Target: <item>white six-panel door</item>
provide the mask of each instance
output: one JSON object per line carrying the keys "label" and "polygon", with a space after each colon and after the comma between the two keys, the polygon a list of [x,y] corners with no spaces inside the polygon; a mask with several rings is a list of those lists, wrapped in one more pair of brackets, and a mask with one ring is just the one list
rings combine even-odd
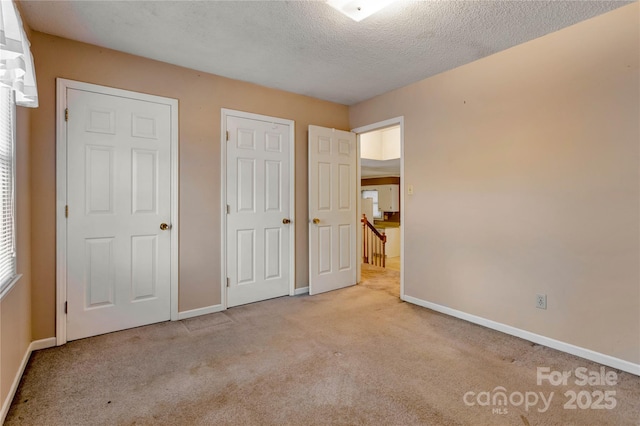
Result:
{"label": "white six-panel door", "polygon": [[[69,208],[67,222],[67,341],[170,319],[171,231],[171,113],[169,105],[82,90],[67,89],[67,103],[69,118],[67,125],[67,200]],[[160,230],[164,222],[168,229]]]}
{"label": "white six-panel door", "polygon": [[357,277],[356,250],[357,216],[356,181],[356,161],[357,155],[356,134],[349,132],[310,125],[309,130],[309,290],[311,295],[337,289],[356,284]]}
{"label": "white six-panel door", "polygon": [[230,307],[290,294],[290,258],[291,250],[290,235],[293,227],[290,202],[291,192],[290,171],[291,125],[228,115],[225,120],[228,138],[226,145],[227,218],[226,222],[227,290],[227,306]]}

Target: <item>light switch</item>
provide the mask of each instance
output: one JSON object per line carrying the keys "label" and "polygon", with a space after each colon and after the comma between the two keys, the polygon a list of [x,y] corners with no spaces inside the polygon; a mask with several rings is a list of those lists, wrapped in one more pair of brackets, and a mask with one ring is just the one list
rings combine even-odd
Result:
{"label": "light switch", "polygon": [[414,191],[414,189],[413,185],[408,185],[407,190],[408,195],[413,195]]}

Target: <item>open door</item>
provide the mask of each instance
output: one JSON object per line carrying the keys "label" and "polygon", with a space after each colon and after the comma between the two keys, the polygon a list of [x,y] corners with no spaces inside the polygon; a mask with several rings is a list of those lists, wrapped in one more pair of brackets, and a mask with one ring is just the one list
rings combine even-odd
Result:
{"label": "open door", "polygon": [[356,240],[357,226],[356,137],[355,133],[310,125],[309,131],[309,292],[312,295],[354,285],[357,281]]}

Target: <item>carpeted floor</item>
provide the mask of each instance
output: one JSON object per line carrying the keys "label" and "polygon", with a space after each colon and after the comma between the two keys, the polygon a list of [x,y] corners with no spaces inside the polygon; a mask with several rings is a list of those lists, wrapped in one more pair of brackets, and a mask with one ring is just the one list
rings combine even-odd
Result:
{"label": "carpeted floor", "polygon": [[[552,371],[600,371],[600,365],[399,301],[398,272],[364,266],[362,285],[315,296],[283,297],[184,321],[163,323],[77,341],[33,354],[6,420],[6,425],[104,425],[167,424],[310,425],[314,424],[431,425],[623,425],[640,424],[640,377],[605,368],[617,376],[616,384],[578,386],[574,374],[565,385],[537,384],[536,367],[547,367]],[[572,391],[578,397],[572,403]]]}

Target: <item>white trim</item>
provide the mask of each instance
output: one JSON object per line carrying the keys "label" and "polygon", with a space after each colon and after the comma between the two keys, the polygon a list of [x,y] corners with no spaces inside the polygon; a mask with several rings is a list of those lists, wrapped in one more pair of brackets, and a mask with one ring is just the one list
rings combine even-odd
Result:
{"label": "white trim", "polygon": [[55,347],[57,342],[55,337],[49,337],[51,338],[47,338],[39,340],[33,341],[30,345],[30,350],[31,352],[48,348]]}
{"label": "white trim", "polygon": [[182,320],[208,314],[219,312],[225,310],[224,304],[218,304],[216,305],[211,305],[211,306],[184,311],[178,313],[178,320]]}
{"label": "white trim", "polygon": [[227,196],[226,192],[227,182],[227,175],[226,159],[227,151],[226,147],[227,117],[231,116],[241,118],[263,121],[285,125],[289,126],[290,159],[290,171],[289,175],[290,191],[290,218],[291,222],[289,242],[290,246],[290,259],[289,274],[290,278],[289,287],[289,296],[295,295],[295,232],[296,228],[295,201],[295,122],[292,120],[268,116],[229,109],[221,108],[221,133],[220,137],[221,147],[221,192],[220,204],[221,220],[221,273],[220,280],[222,305],[226,310],[227,304],[226,284],[227,272],[227,241],[226,237],[227,221],[226,204]]}
{"label": "white trim", "polygon": [[363,231],[363,227],[361,223],[362,199],[361,190],[362,192],[361,183],[362,178],[361,175],[361,134],[354,132],[356,135],[356,205],[357,209],[356,214],[356,225],[357,229],[356,244],[356,255],[355,257],[357,265],[356,276],[356,283],[360,283],[362,279],[361,272],[362,274],[363,248],[363,240],[364,236]]}
{"label": "white trim", "polygon": [[296,288],[294,294],[295,295],[297,296],[298,295],[308,294],[309,292],[309,286],[305,286],[307,287]]}
{"label": "white trim", "polygon": [[372,132],[370,131],[380,130],[388,127],[392,127],[398,125],[403,125],[404,120],[404,116],[399,116],[393,118],[374,123],[356,128],[351,130],[353,132],[358,134]]}
{"label": "white trim", "polygon": [[220,165],[220,171],[221,175],[220,182],[220,214],[221,218],[220,223],[221,262],[220,269],[220,298],[223,309],[227,308],[226,282],[227,278],[227,257],[226,253],[227,245],[227,221],[226,202],[227,198],[226,181],[226,176],[227,172],[226,161],[227,150],[226,145],[226,136],[227,128],[226,124],[227,110],[223,108],[221,110],[221,127],[220,144],[221,148]]}
{"label": "white trim", "polygon": [[171,241],[170,264],[171,271],[170,282],[170,297],[171,301],[170,308],[170,317],[172,321],[178,320],[179,314],[179,232],[180,225],[179,216],[179,181],[180,177],[179,172],[179,102],[177,99],[165,98],[160,98],[170,106],[171,116],[171,218],[171,228],[170,237]]}
{"label": "white trim", "polygon": [[65,208],[67,197],[67,151],[66,147],[67,129],[64,119],[64,113],[66,105],[67,80],[56,79],[56,205],[56,332],[57,346],[66,343],[66,334],[67,328],[66,315],[64,311],[64,306],[67,299],[67,291],[66,284],[67,280],[66,261],[67,246],[66,241],[67,229],[65,217]]}
{"label": "white trim", "polygon": [[[357,184],[358,192],[358,213],[360,209],[361,171],[360,162],[360,134],[369,132],[397,125],[400,126],[400,142],[401,146],[400,169],[400,248],[401,252],[400,269],[400,299],[405,300],[404,270],[405,250],[404,246],[405,236],[405,192],[404,188],[406,187],[405,178],[404,127],[404,115],[352,129],[351,131],[358,134],[357,144],[358,150]],[[360,228],[357,246],[362,248],[362,232]],[[360,281],[361,275],[361,260],[358,264],[358,281]]]}
{"label": "white trim", "polygon": [[179,207],[178,203],[179,197],[179,134],[178,130],[179,120],[179,104],[177,99],[152,95],[70,80],[57,77],[56,82],[56,241],[56,344],[61,345],[67,342],[66,315],[64,311],[64,305],[67,299],[67,273],[66,269],[67,257],[67,227],[65,215],[65,208],[67,197],[67,128],[65,120],[65,111],[67,104],[67,89],[73,89],[169,105],[171,113],[171,262],[170,290],[171,294],[170,319],[174,321],[178,319],[179,261],[179,219],[178,215]]}
{"label": "white trim", "polygon": [[23,374],[32,352],[37,350],[44,349],[56,346],[56,337],[49,338],[31,342],[26,351],[6,397],[2,403],[2,407],[0,411],[0,425],[3,424],[21,380]]}
{"label": "white trim", "polygon": [[4,289],[0,293],[0,301],[2,301],[6,295],[8,295],[14,287],[17,282],[19,281],[22,276],[22,274],[18,274],[13,277],[13,278]]}
{"label": "white trim", "polygon": [[640,365],[608,355],[597,352],[568,343],[537,334],[498,322],[447,307],[410,296],[405,295],[404,301],[426,308],[495,330],[570,354],[630,373],[635,375],[640,376]]}
{"label": "white trim", "polygon": [[5,420],[21,379],[31,354],[31,346],[30,344],[24,355],[20,365],[12,383],[6,398],[3,402],[2,408],[0,412],[0,424],[3,424]]}

